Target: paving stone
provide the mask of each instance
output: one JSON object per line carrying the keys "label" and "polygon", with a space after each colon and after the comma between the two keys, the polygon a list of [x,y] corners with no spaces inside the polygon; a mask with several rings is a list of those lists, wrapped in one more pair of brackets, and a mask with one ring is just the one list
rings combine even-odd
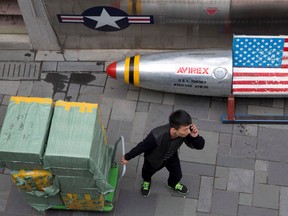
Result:
{"label": "paving stone", "polygon": [[211,208],[212,201],[213,185],[213,179],[212,177],[208,177],[202,176],[201,179],[200,191],[199,195],[199,199],[197,209],[197,211],[206,212],[210,212]]}
{"label": "paving stone", "polygon": [[135,187],[134,187],[136,180],[135,178],[132,178],[125,175],[121,180],[120,184],[119,185],[119,189],[122,190],[131,191],[135,192],[138,191],[139,194],[139,187],[138,190],[135,190]]}
{"label": "paving stone", "polygon": [[5,95],[2,101],[2,105],[7,105],[8,107],[10,100],[11,96],[9,95]]}
{"label": "paving stone", "polygon": [[57,71],[62,72],[66,71],[87,72],[103,72],[104,70],[104,64],[101,62],[86,62],[80,61],[82,62],[58,62]]}
{"label": "paving stone", "polygon": [[52,98],[53,94],[53,85],[49,83],[42,81],[37,81],[33,83],[32,91],[30,96],[35,97],[45,97]]}
{"label": "paving stone", "polygon": [[214,188],[216,189],[225,190],[227,189],[227,178],[215,178],[214,184]]}
{"label": "paving stone", "polygon": [[215,168],[215,166],[214,165],[202,164],[190,162],[186,162],[181,160],[181,164],[182,172],[188,174],[202,175],[207,176],[214,176]]}
{"label": "paving stone", "polygon": [[80,88],[80,85],[78,84],[73,84],[71,83],[68,88],[66,99],[68,101],[75,102],[77,101]]}
{"label": "paving stone", "polygon": [[148,116],[148,113],[146,112],[136,112],[134,117],[133,126],[131,133],[131,137],[130,141],[133,142],[137,143],[141,141],[144,137],[143,136],[145,128],[146,120]]}
{"label": "paving stone", "polygon": [[190,114],[192,118],[204,119],[208,119],[209,115],[210,102],[210,98],[206,97],[200,97],[184,95],[177,94],[176,96],[175,94],[175,110],[181,109],[186,111]]}
{"label": "paving stone", "polygon": [[57,61],[55,62],[50,62],[52,61],[46,62],[45,60],[42,64],[41,70],[43,71],[41,72],[55,72],[57,71],[57,67],[58,63]]}
{"label": "paving stone", "polygon": [[232,135],[230,134],[220,133],[219,136],[219,144],[222,144],[231,145],[232,139]]}
{"label": "paving stone", "polygon": [[255,158],[256,154],[257,137],[242,136],[242,135],[233,134],[231,149],[231,155],[234,156],[239,156],[245,158]]}
{"label": "paving stone", "polygon": [[132,122],[128,121],[121,121],[119,133],[119,135],[124,137],[126,142],[131,140],[131,136],[132,126],[133,128]]}
{"label": "paving stone", "polygon": [[0,94],[5,95],[16,95],[18,89],[20,84],[20,81],[0,81]]}
{"label": "paving stone", "polygon": [[56,94],[55,92],[53,99],[54,101],[61,100],[65,100],[66,94],[67,93],[61,92],[57,92]]}
{"label": "paving stone", "polygon": [[7,212],[16,214],[19,213],[30,215],[32,215],[31,214],[33,210],[31,206],[30,206],[25,202],[21,196],[21,195],[17,188],[13,185],[11,188],[11,191],[8,200],[7,199],[6,210]]}
{"label": "paving stone", "polygon": [[109,143],[111,144],[116,142],[117,141],[119,137],[119,133],[120,129],[121,121],[115,120],[110,120],[109,123],[108,127],[106,131],[108,142]]}
{"label": "paving stone", "polygon": [[273,98],[260,98],[260,105],[264,107],[272,107],[273,103]]}
{"label": "paving stone", "polygon": [[104,94],[104,96],[109,97],[120,99],[126,99],[127,94],[129,85],[128,85],[124,83],[108,77],[107,80],[105,87]]}
{"label": "paving stone", "polygon": [[2,50],[1,48],[0,55],[0,60],[3,61],[34,61],[35,53],[34,51],[26,50]]}
{"label": "paving stone", "polygon": [[166,93],[164,93],[163,104],[168,105],[174,105],[174,102],[175,94],[171,93],[164,92]]}
{"label": "paving stone", "polygon": [[217,165],[220,166],[235,168],[239,168],[248,169],[254,170],[255,162],[255,160],[251,159],[244,158],[231,156],[222,155],[218,155],[217,160]]}
{"label": "paving stone", "polygon": [[247,115],[248,109],[248,105],[246,104],[240,104],[236,103],[235,106],[235,113],[238,114]]}
{"label": "paving stone", "polygon": [[104,126],[104,128],[107,128],[108,126],[109,121],[111,112],[112,110],[112,108],[114,100],[110,98],[104,97],[102,95],[102,97],[100,105],[100,114],[102,123]]}
{"label": "paving stone", "polygon": [[239,203],[240,205],[251,206],[252,204],[252,198],[253,200],[252,194],[240,193],[239,198]]}
{"label": "paving stone", "polygon": [[33,85],[33,81],[21,81],[21,83],[20,83],[17,95],[20,96],[30,96],[30,95],[32,91]]}
{"label": "paving stone", "polygon": [[36,61],[64,61],[64,59],[63,54],[58,52],[59,51],[37,51],[35,58]]}
{"label": "paving stone", "polygon": [[227,110],[227,102],[221,101],[216,101],[212,100],[211,104],[209,120],[220,121],[221,121],[222,115],[225,114],[226,114]]}
{"label": "paving stone", "polygon": [[7,200],[9,196],[9,194],[11,190],[11,186],[13,185],[12,181],[11,176],[7,175],[0,175],[0,183],[1,181],[0,188],[0,199]]}
{"label": "paving stone", "polygon": [[96,103],[101,103],[101,96],[103,92],[103,87],[93,86],[88,86],[82,85],[79,92],[78,100],[79,102]]}
{"label": "paving stone", "polygon": [[139,91],[129,90],[128,89],[127,98],[129,100],[133,100],[137,101],[139,96]]}
{"label": "paving stone", "polygon": [[219,191],[217,190],[213,192],[212,206],[211,211],[212,215],[224,215],[235,216],[237,215],[238,203],[239,201],[238,194],[237,192],[225,191]]}
{"label": "paving stone", "polygon": [[288,214],[288,204],[287,206],[288,200],[288,188],[286,187],[280,187],[280,194],[279,211],[279,216],[287,216]]}
{"label": "paving stone", "polygon": [[250,170],[241,169],[237,168],[230,168],[229,173],[228,181],[227,190],[239,192],[250,193],[252,193],[253,189],[253,183],[254,175],[254,171]]}
{"label": "paving stone", "polygon": [[137,103],[136,112],[148,112],[149,110],[150,103],[144,102],[140,102],[139,100]]}
{"label": "paving stone", "polygon": [[267,183],[268,173],[267,171],[259,171],[259,170],[255,172],[255,179],[254,181],[258,183],[262,183],[265,184]]}
{"label": "paving stone", "polygon": [[140,91],[139,100],[140,101],[145,102],[158,103],[162,103],[163,99],[163,92],[151,90],[142,88]]}
{"label": "paving stone", "polygon": [[278,186],[262,184],[255,183],[254,187],[253,200],[253,206],[267,208],[274,209],[278,209],[279,205],[278,201],[279,199],[279,194],[280,190]]}
{"label": "paving stone", "polygon": [[283,109],[277,108],[267,107],[257,106],[249,105],[248,108],[248,114],[255,115],[283,115]]}
{"label": "paving stone", "polygon": [[136,102],[134,101],[125,100],[115,99],[114,102],[111,115],[111,119],[115,120],[128,121],[133,121],[135,113],[136,107]]}
{"label": "paving stone", "polygon": [[3,105],[0,105],[0,127],[2,127],[6,113],[7,109],[7,106]]}
{"label": "paving stone", "polygon": [[285,105],[284,100],[285,102],[285,100],[281,98],[282,99],[278,98],[274,98],[273,100],[273,104],[272,107],[279,108],[283,109]]}
{"label": "paving stone", "polygon": [[[158,195],[157,205],[155,213],[155,216],[162,216],[164,215],[169,216],[173,216],[177,215],[182,216],[187,215],[192,216],[196,216],[196,214],[197,200],[189,199],[185,199],[177,197],[175,197],[160,195],[159,197]],[[173,208],[167,208],[167,206],[173,206]]]}
{"label": "paving stone", "polygon": [[258,129],[257,125],[240,124],[234,124],[233,130],[233,134],[236,134],[246,136],[256,137],[258,134]]}
{"label": "paving stone", "polygon": [[144,130],[144,135],[148,134],[153,128],[166,124],[168,124],[170,114],[172,113],[173,107],[169,105],[164,105],[151,103],[150,108],[146,122],[145,131]]}
{"label": "paving stone", "polygon": [[255,170],[258,171],[268,171],[269,163],[268,161],[258,160],[256,160],[255,166]]}
{"label": "paving stone", "polygon": [[7,200],[1,199],[0,200],[0,211],[4,211],[6,206]]}
{"label": "paving stone", "polygon": [[278,216],[278,212],[279,211],[266,208],[261,208],[246,206],[239,206],[238,215],[239,216]]}
{"label": "paving stone", "polygon": [[230,145],[220,144],[218,146],[218,154],[225,155],[231,155],[231,150]]}
{"label": "paving stone", "polygon": [[107,75],[103,73],[104,74],[95,73],[91,73],[89,74],[95,77],[95,79],[89,82],[88,85],[104,86],[102,87],[104,87],[106,83],[107,77]]}
{"label": "paving stone", "polygon": [[212,216],[212,214],[200,212],[197,212],[197,216]]}
{"label": "paving stone", "polygon": [[284,130],[277,129],[267,128],[260,127],[262,128],[259,128],[258,138],[257,151],[257,159],[277,161],[288,162],[288,151],[285,150],[288,148],[287,136],[287,132]]}
{"label": "paving stone", "polygon": [[212,132],[208,131],[199,131],[200,135],[205,139],[205,145],[204,149],[200,150],[193,150],[188,147],[184,144],[182,146],[179,152],[179,157],[184,161],[192,162],[196,162],[206,164],[215,164],[217,155],[218,140],[219,134],[217,133]]}
{"label": "paving stone", "polygon": [[223,133],[232,133],[232,128],[233,126],[229,124],[223,124],[219,122],[211,121],[196,119],[192,121],[197,125],[199,130],[203,130],[207,131]]}
{"label": "paving stone", "polygon": [[135,215],[140,216],[155,215],[156,209],[157,200],[158,196],[154,194],[150,194],[148,199],[143,197],[142,196],[139,192],[136,192],[121,190],[120,193],[116,211],[116,215],[119,216]]}
{"label": "paving stone", "polygon": [[241,104],[254,105],[259,105],[260,103],[260,98],[236,98],[236,100],[237,104]]}
{"label": "paving stone", "polygon": [[216,170],[215,177],[219,177],[226,178],[228,179],[229,173],[229,168],[225,167],[216,166]]}
{"label": "paving stone", "polygon": [[287,164],[282,162],[280,163],[273,162],[269,162],[268,175],[268,184],[286,186],[288,186],[288,166]]}

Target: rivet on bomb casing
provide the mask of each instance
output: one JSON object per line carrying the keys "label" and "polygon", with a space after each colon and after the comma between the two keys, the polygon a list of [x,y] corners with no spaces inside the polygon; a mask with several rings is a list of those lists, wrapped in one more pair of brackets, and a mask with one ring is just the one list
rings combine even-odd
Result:
{"label": "rivet on bomb casing", "polygon": [[222,67],[218,67],[214,69],[212,73],[213,77],[216,79],[224,79],[228,73],[227,69]]}

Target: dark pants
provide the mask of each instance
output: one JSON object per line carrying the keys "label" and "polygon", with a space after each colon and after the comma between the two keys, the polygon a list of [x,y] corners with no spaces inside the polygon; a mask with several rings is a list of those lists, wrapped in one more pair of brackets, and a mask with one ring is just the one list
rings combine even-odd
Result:
{"label": "dark pants", "polygon": [[169,171],[168,185],[172,187],[176,187],[174,186],[180,181],[182,177],[182,173],[180,163],[180,161],[177,153],[174,154],[174,155],[167,160],[163,162],[163,164],[157,169],[153,168],[150,164],[145,158],[142,170],[142,177],[144,181],[151,182],[151,179],[153,175],[164,167]]}

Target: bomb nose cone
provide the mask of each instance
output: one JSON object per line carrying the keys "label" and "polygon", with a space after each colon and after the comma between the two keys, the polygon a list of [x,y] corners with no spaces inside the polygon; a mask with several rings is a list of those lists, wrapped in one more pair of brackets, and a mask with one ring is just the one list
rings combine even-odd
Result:
{"label": "bomb nose cone", "polygon": [[107,75],[115,79],[116,79],[116,70],[117,62],[113,62],[115,63],[112,63],[109,65],[108,66],[106,69],[106,71]]}

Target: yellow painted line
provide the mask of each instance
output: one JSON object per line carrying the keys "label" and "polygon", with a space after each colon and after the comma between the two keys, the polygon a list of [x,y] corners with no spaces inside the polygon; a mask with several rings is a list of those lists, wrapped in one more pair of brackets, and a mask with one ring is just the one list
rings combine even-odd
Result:
{"label": "yellow painted line", "polygon": [[127,84],[129,84],[129,76],[130,62],[130,57],[125,59],[125,62],[124,69],[125,67],[124,72],[124,82]]}
{"label": "yellow painted line", "polygon": [[32,102],[36,103],[45,104],[53,104],[53,100],[50,98],[45,98],[29,97],[24,97],[12,96],[10,99],[10,101],[12,101],[16,103],[17,104],[19,104],[21,102],[28,103],[32,103]]}
{"label": "yellow painted line", "polygon": [[129,15],[133,14],[133,0],[128,0],[128,14],[131,14]]}
{"label": "yellow painted line", "polygon": [[134,74],[133,72],[134,78],[134,84],[135,86],[139,86],[140,84],[140,80],[139,67],[140,59],[140,55],[136,55],[134,58]]}
{"label": "yellow painted line", "polygon": [[137,15],[142,15],[142,7],[141,0],[137,0],[136,5],[136,9]]}

